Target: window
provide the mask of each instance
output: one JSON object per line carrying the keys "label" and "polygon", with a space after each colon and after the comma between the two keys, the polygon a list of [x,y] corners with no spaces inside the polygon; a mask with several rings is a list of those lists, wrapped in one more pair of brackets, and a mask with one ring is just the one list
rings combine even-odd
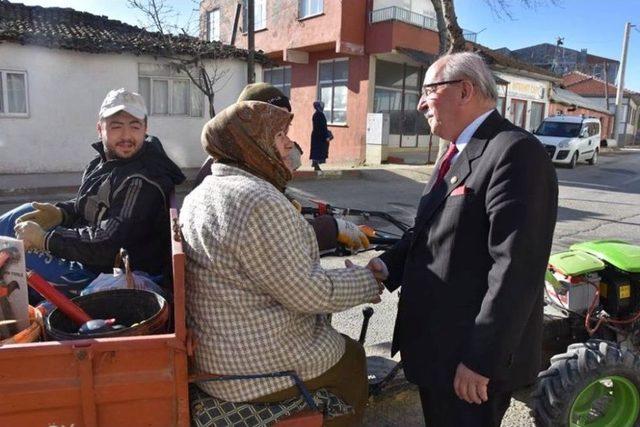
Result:
{"label": "window", "polygon": [[[265,29],[267,24],[266,8],[266,4],[267,0],[254,0],[254,31]],[[243,0],[243,31],[245,34],[248,30],[248,16],[247,12],[248,8],[247,0]]]}
{"label": "window", "polygon": [[567,138],[574,138],[579,136],[581,125],[580,123],[560,122],[556,122],[548,120],[544,120],[538,129],[536,134],[542,136],[547,136]]}
{"label": "window", "polygon": [[215,10],[208,12],[208,41],[220,41],[220,9],[215,9]]}
{"label": "window", "polygon": [[511,102],[510,115],[510,119],[512,123],[525,129],[526,111],[526,100],[512,99]]}
{"label": "window", "polygon": [[323,13],[323,0],[299,0],[299,19],[316,15]]}
{"label": "window", "polygon": [[[429,131],[427,122],[417,109],[420,93],[422,69],[405,64],[392,62],[377,59],[376,64],[374,101],[373,112],[380,113],[388,113],[390,121],[390,134],[407,136],[426,135]],[[417,138],[402,138],[400,146],[417,146]]]}
{"label": "window", "polygon": [[281,90],[286,96],[290,98],[291,82],[291,66],[285,67],[276,67],[264,69],[263,74],[263,78],[264,82],[269,83]]}
{"label": "window", "polygon": [[347,87],[348,77],[348,59],[338,59],[340,60],[323,61],[318,63],[319,82],[318,89],[318,98],[324,102],[325,106],[324,112],[328,123],[333,123],[346,124],[347,120],[347,95],[348,91]]}
{"label": "window", "polygon": [[184,73],[178,72],[167,64],[139,64],[139,92],[144,98],[150,115],[160,115],[181,116],[202,117],[204,110],[204,95]]}
{"label": "window", "polygon": [[0,116],[6,116],[23,117],[28,115],[27,76],[25,72],[17,71],[0,70]]}
{"label": "window", "polygon": [[529,126],[530,130],[534,130],[538,128],[544,117],[545,103],[535,102],[531,101],[530,124]]}

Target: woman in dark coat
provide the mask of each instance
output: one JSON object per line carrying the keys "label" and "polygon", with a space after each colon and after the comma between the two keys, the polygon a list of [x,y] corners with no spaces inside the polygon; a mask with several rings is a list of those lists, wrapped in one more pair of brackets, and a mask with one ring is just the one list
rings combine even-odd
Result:
{"label": "woman in dark coat", "polygon": [[329,141],[333,138],[327,127],[327,122],[323,112],[324,108],[324,103],[321,101],[315,101],[313,104],[315,111],[313,115],[313,128],[311,136],[311,143],[310,158],[312,161],[312,165],[316,171],[321,170],[319,164],[324,163],[328,157]]}

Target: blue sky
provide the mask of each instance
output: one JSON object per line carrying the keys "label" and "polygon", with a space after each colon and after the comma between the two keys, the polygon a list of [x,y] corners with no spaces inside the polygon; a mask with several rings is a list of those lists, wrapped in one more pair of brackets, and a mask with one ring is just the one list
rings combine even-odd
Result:
{"label": "blue sky", "polygon": [[[586,48],[589,53],[613,59],[620,60],[624,27],[627,21],[639,26],[631,29],[625,78],[625,85],[628,89],[640,91],[640,0],[556,0],[555,6],[551,0],[537,0],[541,5],[535,9],[528,9],[522,6],[522,0],[510,0],[512,19],[505,17],[501,19],[495,16],[483,0],[455,0],[456,11],[460,25],[466,29],[479,32],[478,42],[491,48],[507,47],[511,49],[515,49],[541,43],[555,43],[558,36],[564,37],[564,46],[578,50]],[[140,12],[128,8],[126,0],[18,0],[17,2],[33,5],[67,7],[107,16],[135,25],[143,23]],[[198,2],[190,0],[166,0],[179,16],[175,16],[175,22],[179,24],[190,19],[195,22]]]}

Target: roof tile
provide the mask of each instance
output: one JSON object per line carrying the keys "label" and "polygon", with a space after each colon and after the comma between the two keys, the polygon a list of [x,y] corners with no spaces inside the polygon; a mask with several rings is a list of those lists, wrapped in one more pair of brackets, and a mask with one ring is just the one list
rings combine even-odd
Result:
{"label": "roof tile", "polygon": [[[136,55],[196,55],[210,59],[247,58],[248,51],[218,42],[209,42],[185,35],[176,36],[172,35],[166,36],[101,16],[66,8],[32,6],[0,0],[0,41],[6,41],[29,45],[35,45],[50,48],[66,49],[92,53],[132,53]],[[260,52],[256,52],[255,60],[264,63],[270,60]]]}

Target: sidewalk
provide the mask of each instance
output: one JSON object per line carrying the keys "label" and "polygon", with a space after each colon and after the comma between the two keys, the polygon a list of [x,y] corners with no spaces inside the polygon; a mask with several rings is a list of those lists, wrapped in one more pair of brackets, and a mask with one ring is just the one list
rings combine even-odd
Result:
{"label": "sidewalk", "polygon": [[[61,172],[53,173],[0,174],[0,200],[4,202],[30,200],[36,195],[58,195],[75,194],[81,181],[82,172]],[[353,166],[336,164],[338,165],[322,165],[323,171],[315,172],[310,166],[302,167],[294,173],[294,177],[292,182],[312,180],[328,180],[346,178],[359,178],[364,170],[382,169],[387,170],[410,169],[426,169],[430,171],[433,165],[420,165],[394,164]],[[185,168],[181,169],[187,178],[184,184],[177,187],[176,192],[180,194],[186,194],[192,188],[194,179],[198,173],[198,168]]]}

